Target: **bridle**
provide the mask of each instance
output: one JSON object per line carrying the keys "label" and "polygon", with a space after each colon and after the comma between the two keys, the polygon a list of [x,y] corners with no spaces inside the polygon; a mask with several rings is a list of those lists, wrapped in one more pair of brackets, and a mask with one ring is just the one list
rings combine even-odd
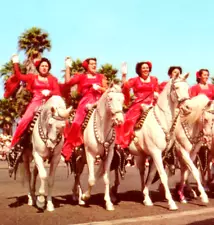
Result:
{"label": "bridle", "polygon": [[[173,79],[172,78],[172,82],[170,90],[170,96],[173,92],[175,96],[177,101],[179,104],[179,105],[185,101],[191,98],[189,97],[184,97],[180,99],[180,98],[177,92],[175,87],[175,83],[179,83],[177,82],[182,83],[186,83],[186,81],[182,80],[184,81],[176,81]],[[173,102],[173,98],[171,98],[172,100]]]}
{"label": "bridle", "polygon": [[[104,147],[104,154],[105,155],[101,156],[102,161],[103,159],[104,161],[108,154],[110,146],[111,146],[115,139],[116,133],[114,128],[114,124],[112,122],[112,125],[105,139],[106,140],[101,140],[101,139],[98,133],[98,128],[96,120],[96,116],[99,116],[101,119],[101,116],[98,108],[97,107],[94,111],[93,125],[94,133],[96,139],[98,143]],[[117,115],[119,113],[123,113],[122,109],[120,110],[113,111],[112,107],[110,103],[110,98],[108,94],[111,92],[118,93],[114,91],[109,91],[107,94],[107,100],[105,104],[110,110],[113,116]],[[112,134],[110,138],[108,138],[111,132],[112,130]],[[122,92],[117,92],[120,93]]]}
{"label": "bridle", "polygon": [[[60,133],[57,134],[57,139],[54,141],[53,141],[48,137],[48,133],[49,133],[47,130],[46,135],[43,129],[42,130],[42,125],[41,114],[43,113],[40,113],[38,120],[38,125],[39,135],[41,139],[47,147],[47,143],[48,141],[51,142],[54,146],[55,147],[51,149],[52,153],[56,147],[60,142],[62,139],[62,134]],[[52,114],[50,115],[52,116],[48,118],[51,119],[51,118],[58,121],[63,121],[66,119],[60,116],[59,117],[58,109],[57,111],[58,116],[57,114],[57,116]]]}

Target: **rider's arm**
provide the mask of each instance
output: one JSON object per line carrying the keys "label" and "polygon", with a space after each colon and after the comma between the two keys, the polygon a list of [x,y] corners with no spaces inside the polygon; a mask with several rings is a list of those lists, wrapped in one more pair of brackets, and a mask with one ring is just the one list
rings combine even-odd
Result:
{"label": "rider's arm", "polygon": [[31,74],[22,74],[19,67],[19,63],[13,63],[14,74],[19,80],[23,81],[27,81],[31,80],[33,75]]}
{"label": "rider's arm", "polygon": [[134,86],[135,80],[135,78],[132,78],[128,80],[129,81],[124,82],[122,90],[123,93],[125,98],[124,104],[128,106],[130,101],[130,89]]}

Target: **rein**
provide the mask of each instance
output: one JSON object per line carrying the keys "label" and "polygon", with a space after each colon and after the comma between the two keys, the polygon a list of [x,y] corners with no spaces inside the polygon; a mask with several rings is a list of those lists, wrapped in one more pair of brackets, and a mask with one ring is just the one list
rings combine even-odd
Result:
{"label": "rein", "polygon": [[[109,131],[105,139],[106,140],[101,140],[100,135],[99,137],[98,130],[96,120],[96,116],[99,116],[101,118],[103,117],[100,115],[98,107],[94,110],[94,118],[93,125],[95,137],[98,143],[104,147],[104,155],[102,156],[101,157],[102,160],[105,160],[108,154],[110,146],[111,146],[115,139],[116,133],[114,128],[112,124],[112,127]],[[118,110],[114,112],[112,112],[112,108],[110,104],[110,102],[108,96],[107,97],[107,105],[111,111],[112,114],[115,115],[118,113],[123,113],[122,110]],[[112,130],[112,134],[110,138],[108,140],[108,138],[110,134]]]}
{"label": "rein", "polygon": [[153,109],[153,113],[156,120],[158,124],[161,128],[165,135],[166,146],[165,150],[167,150],[169,146],[171,137],[173,136],[177,122],[178,118],[180,114],[180,108],[179,111],[176,111],[176,114],[173,120],[172,126],[171,127],[169,131],[168,131],[162,126],[160,121],[155,111],[155,106]]}
{"label": "rein", "polygon": [[[115,130],[112,126],[113,129],[110,129],[106,138],[106,140],[101,140],[101,139],[98,134],[98,130],[96,120],[96,115],[98,115],[97,109],[95,109],[94,114],[94,120],[93,125],[95,137],[98,143],[102,145],[104,148],[104,155],[100,158],[103,160],[105,160],[106,156],[108,155],[109,149],[112,143],[114,142],[116,134]],[[111,131],[112,130],[113,130],[111,138],[108,141],[107,139]]]}
{"label": "rein", "polygon": [[[205,135],[203,130],[204,124],[204,115],[205,111],[203,109],[202,118],[201,116],[202,122],[202,128],[199,132],[198,136],[193,138],[193,136],[192,138],[188,129],[188,124],[184,121],[181,122],[182,127],[186,136],[190,143],[194,146],[193,149],[193,151],[195,147],[201,140],[202,142],[202,146],[207,146],[208,148],[208,144],[203,140],[203,137],[208,137],[209,142],[207,143],[211,143],[212,141],[212,136],[213,136],[212,134],[206,135]],[[209,113],[214,114],[213,112],[207,111],[205,112]],[[213,126],[213,122],[211,126],[212,128]]]}
{"label": "rein", "polygon": [[[47,142],[48,140],[53,143],[48,137],[48,135],[44,133],[43,129],[42,128],[41,113],[40,114],[38,120],[38,127],[39,133],[41,140],[45,143],[43,144],[47,145]],[[55,147],[51,149],[51,153],[53,153],[53,152],[56,147],[60,142],[62,139],[62,135],[60,134],[58,134],[57,139],[55,145]],[[53,119],[62,121],[62,117],[56,116],[52,116]]]}

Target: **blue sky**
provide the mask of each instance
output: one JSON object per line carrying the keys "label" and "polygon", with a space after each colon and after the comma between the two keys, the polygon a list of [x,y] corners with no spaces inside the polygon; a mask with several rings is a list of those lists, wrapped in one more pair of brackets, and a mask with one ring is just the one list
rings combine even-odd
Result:
{"label": "blue sky", "polygon": [[[214,17],[213,13],[214,5],[214,0],[195,1],[191,0],[181,0],[177,1],[173,0],[104,0],[84,0],[80,1],[68,0],[20,0],[18,1],[2,1],[0,18],[1,24],[0,49],[0,66],[8,61],[13,53],[17,52],[17,44],[18,36],[27,29],[36,26],[41,28],[49,33],[52,44],[51,52],[43,54],[52,61],[52,73],[60,79],[64,75],[60,72],[64,65],[64,58],[69,55],[74,59],[80,58],[82,60],[88,57],[97,57],[99,66],[106,63],[110,63],[119,70],[123,61],[128,62],[128,77],[136,76],[134,70],[136,62],[147,60],[153,62],[153,69],[151,74],[157,76],[160,81],[168,79],[167,74],[168,67],[172,65],[179,65],[183,67],[184,72],[190,72],[189,84],[195,83],[195,72],[201,68],[209,68],[211,75],[214,74]],[[2,96],[3,88],[2,83],[0,86],[0,97]],[[21,60],[24,60],[24,54],[19,52]]]}

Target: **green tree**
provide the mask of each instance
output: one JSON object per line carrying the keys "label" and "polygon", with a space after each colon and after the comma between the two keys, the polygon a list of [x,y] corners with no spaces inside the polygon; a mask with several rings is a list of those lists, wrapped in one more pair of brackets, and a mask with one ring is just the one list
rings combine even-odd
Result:
{"label": "green tree", "polygon": [[[4,123],[8,123],[8,121],[13,122],[15,119],[15,117],[22,116],[26,108],[26,107],[31,99],[31,93],[26,90],[25,88],[25,84],[23,83],[22,83],[17,92],[11,98],[7,99],[2,99],[1,102],[1,107],[9,106],[7,109],[6,111],[2,108],[1,115],[1,123],[3,127]],[[13,73],[13,65],[11,61],[5,63],[0,70],[0,77],[2,77],[4,81],[5,82]],[[22,73],[24,74],[26,73],[26,69],[24,65],[25,64],[20,64],[20,68]],[[12,112],[11,116],[10,113],[10,112]],[[9,114],[7,112],[8,110]]]}
{"label": "green tree", "polygon": [[[13,73],[13,66],[12,61],[10,61],[6,63],[1,67],[0,72],[0,77],[2,77],[5,82]],[[25,74],[26,72],[26,66],[25,68],[24,64],[20,64],[20,66],[21,72]]]}
{"label": "green tree", "polygon": [[112,65],[107,63],[107,64],[102,65],[100,69],[99,68],[98,72],[104,74],[106,77],[108,81],[108,83],[111,83],[112,81],[116,82],[120,82],[120,81],[117,77],[116,75],[118,71],[117,69],[113,68],[113,66]]}
{"label": "green tree", "polygon": [[17,113],[17,106],[12,98],[7,99],[3,98],[4,99],[0,99],[0,128],[4,129],[3,130],[3,133],[7,133],[4,130],[5,127],[8,127],[5,125],[9,125],[10,135],[11,133],[11,129],[12,125],[15,121],[16,117],[18,116]]}
{"label": "green tree", "polygon": [[49,36],[49,34],[41,29],[41,28],[36,27],[32,27],[24,32],[19,36],[18,45],[19,51],[24,50],[25,54],[26,54],[27,58],[24,63],[26,67],[27,71],[27,73],[32,73],[36,74],[37,72],[34,65],[33,61],[40,58],[45,50],[51,51],[51,42],[48,36]]}

